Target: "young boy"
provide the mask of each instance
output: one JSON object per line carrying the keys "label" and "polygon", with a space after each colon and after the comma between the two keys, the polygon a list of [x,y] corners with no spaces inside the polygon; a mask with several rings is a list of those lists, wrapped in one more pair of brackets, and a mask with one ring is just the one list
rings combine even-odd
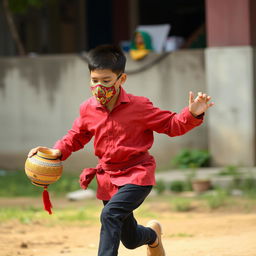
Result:
{"label": "young boy", "polygon": [[[96,174],[98,185],[97,198],[103,201],[104,207],[101,214],[101,228],[98,256],[117,256],[120,240],[128,249],[133,249],[143,245],[147,245],[147,256],[164,256],[165,254],[161,239],[161,224],[154,220],[150,221],[146,227],[139,225],[133,215],[133,211],[141,205],[150,192],[155,182],[154,172],[156,167],[155,160],[148,152],[153,143],[153,131],[171,136],[177,136],[182,135],[203,122],[203,113],[214,104],[210,102],[210,97],[200,92],[194,100],[193,92],[189,93],[189,106],[185,108],[178,114],[156,108],[147,98],[135,96],[126,92],[122,87],[128,75],[124,74],[126,59],[121,50],[116,47],[107,45],[97,47],[89,52],[88,58],[91,81],[90,86],[93,96],[80,105],[80,115],[74,122],[73,126],[64,137],[55,144],[53,151],[62,160],[68,159],[71,153],[80,149],[94,137],[95,154],[99,159],[99,163],[96,168],[85,169],[80,176],[81,187],[86,188]],[[42,147],[38,147],[31,150],[27,156],[31,157]]]}

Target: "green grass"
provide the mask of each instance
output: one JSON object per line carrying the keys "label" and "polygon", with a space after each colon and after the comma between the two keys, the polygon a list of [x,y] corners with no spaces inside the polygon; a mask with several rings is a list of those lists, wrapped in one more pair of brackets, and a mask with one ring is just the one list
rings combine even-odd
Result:
{"label": "green grass", "polygon": [[99,219],[98,215],[100,211],[100,207],[98,205],[82,207],[77,209],[76,208],[54,209],[54,213],[50,216],[42,208],[26,207],[28,208],[14,207],[5,207],[0,209],[0,224],[6,221],[13,220],[18,220],[20,223],[27,224],[39,223],[45,225],[55,225],[53,224],[72,222],[72,223],[77,222],[81,223],[88,224],[96,223]]}
{"label": "green grass", "polygon": [[180,197],[176,197],[171,200],[171,204],[173,209],[178,212],[186,212],[191,210],[191,201],[192,203],[191,199],[187,198]]}
{"label": "green grass", "polygon": [[182,238],[193,237],[194,235],[193,234],[183,233],[179,233],[175,234],[172,234],[167,237],[174,238]]}
{"label": "green grass", "polygon": [[[0,176],[0,197],[22,197],[26,196],[33,197],[41,195],[42,188],[33,185],[27,177],[24,171],[8,171]],[[59,180],[53,184],[49,185],[49,190],[53,195],[60,196],[64,195],[66,193],[80,189],[79,182],[79,174],[68,173],[66,171]],[[96,180],[94,179],[90,186],[92,189],[96,190]]]}
{"label": "green grass", "polygon": [[156,219],[159,217],[159,214],[153,211],[151,207],[147,205],[143,205],[143,206],[138,208],[138,209],[135,210],[136,216],[141,217],[147,218]]}
{"label": "green grass", "polygon": [[[165,218],[165,213],[172,211],[182,212],[193,211],[197,211],[197,209],[203,209],[218,210],[218,209],[247,212],[255,212],[255,205],[256,196],[255,183],[250,179],[244,185],[248,192],[240,197],[232,197],[224,190],[216,190],[215,193],[210,193],[191,198],[183,197],[181,193],[179,196],[172,194],[162,194],[155,197],[149,197],[144,205],[136,211],[136,215],[143,218]],[[53,225],[64,222],[76,222],[85,225],[98,222],[99,215],[102,208],[101,202],[97,200],[86,200],[82,206],[78,208],[71,203],[59,208],[53,208],[53,215],[49,216],[44,210],[42,206],[38,207],[28,206],[0,206],[0,223],[10,220],[17,220],[22,223],[27,224],[40,222],[45,225]],[[0,172],[0,197],[41,197],[42,192],[42,188],[32,185],[30,181],[23,171]],[[79,174],[69,173],[65,172],[59,181],[49,186],[49,191],[52,197],[64,197],[66,193],[79,189]],[[97,187],[95,178],[90,187],[94,189]]]}
{"label": "green grass", "polygon": [[227,203],[228,199],[230,200],[226,191],[224,190],[218,189],[220,190],[213,191],[215,192],[211,194],[207,194],[203,195],[203,197],[206,201],[209,208],[211,209],[215,209],[219,208],[223,206]]}
{"label": "green grass", "polygon": [[[233,197],[219,193],[219,194],[189,198],[166,195],[156,196],[148,198],[135,212],[135,216],[141,219],[169,219],[173,212],[198,212],[219,211],[229,213],[239,212],[240,213],[254,213],[256,209],[255,199],[248,199],[241,197]],[[50,226],[72,223],[72,225],[81,225],[85,226],[99,224],[99,217],[103,206],[101,201],[94,199],[88,199],[80,203],[66,202],[60,198],[61,206],[55,207],[53,209],[53,214],[49,215],[43,208],[43,206],[32,207],[33,199],[30,206],[27,201],[26,205],[17,205],[13,206],[3,205],[0,206],[0,223],[12,222],[16,223],[17,222],[29,225],[37,224],[46,226]],[[189,235],[187,234],[178,233],[180,234],[175,234],[175,237],[189,237]]]}

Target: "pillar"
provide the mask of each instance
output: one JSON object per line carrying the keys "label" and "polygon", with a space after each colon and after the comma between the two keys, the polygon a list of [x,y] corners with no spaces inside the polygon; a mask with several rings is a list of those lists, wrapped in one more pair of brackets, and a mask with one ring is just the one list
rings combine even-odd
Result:
{"label": "pillar", "polygon": [[209,149],[212,155],[213,164],[219,166],[233,165],[240,166],[254,166],[256,162],[255,139],[255,61],[256,30],[254,29],[256,22],[256,5],[254,0],[206,0],[207,37],[208,45],[205,56],[206,62],[206,72],[208,92],[212,97],[216,104],[209,112]]}

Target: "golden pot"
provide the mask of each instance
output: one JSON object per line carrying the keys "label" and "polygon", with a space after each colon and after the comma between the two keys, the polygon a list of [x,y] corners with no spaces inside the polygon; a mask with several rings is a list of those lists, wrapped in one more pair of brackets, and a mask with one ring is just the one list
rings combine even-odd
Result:
{"label": "golden pot", "polygon": [[46,187],[50,184],[54,183],[55,182],[61,177],[63,168],[61,161],[57,158],[56,157],[50,149],[42,149],[39,151],[33,156],[27,159],[25,163],[25,172],[27,176],[35,186]]}

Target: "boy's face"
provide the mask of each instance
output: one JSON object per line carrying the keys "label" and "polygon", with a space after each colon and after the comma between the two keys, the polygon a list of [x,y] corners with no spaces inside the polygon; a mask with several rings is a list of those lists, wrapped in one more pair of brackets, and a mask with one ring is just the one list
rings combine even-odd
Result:
{"label": "boy's face", "polygon": [[[91,79],[91,83],[94,84],[101,83],[105,85],[110,86],[115,84],[116,89],[121,86],[121,82],[120,84],[121,79],[119,79],[118,78],[118,75],[111,71],[112,70],[104,69],[97,69],[92,71],[91,71],[90,75]],[[119,80],[117,82],[117,79]]]}
{"label": "boy's face", "polygon": [[92,71],[91,71],[90,75],[91,81],[91,88],[94,95],[99,102],[103,105],[107,104],[111,99],[117,97],[119,94],[119,89],[121,85],[125,82],[126,78],[126,74],[122,73],[117,75],[118,74],[116,74],[110,70],[106,69],[97,69]]}

